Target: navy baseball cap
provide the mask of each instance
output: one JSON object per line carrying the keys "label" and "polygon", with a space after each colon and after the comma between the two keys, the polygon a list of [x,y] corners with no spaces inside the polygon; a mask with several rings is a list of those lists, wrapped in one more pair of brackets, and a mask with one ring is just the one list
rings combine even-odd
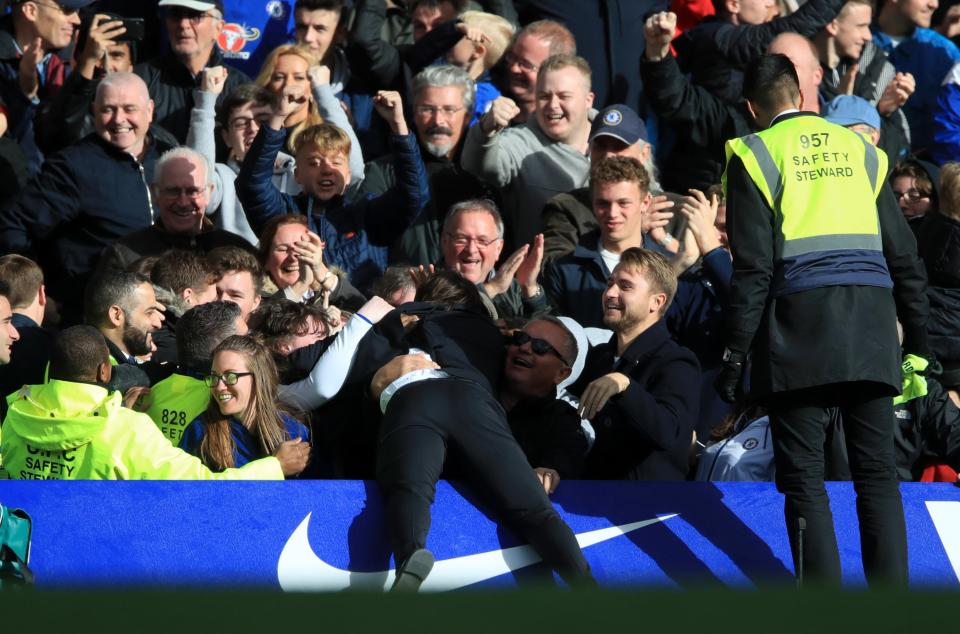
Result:
{"label": "navy baseball cap", "polygon": [[824,112],[824,118],[828,121],[845,127],[860,124],[865,124],[877,130],[881,129],[881,121],[880,116],[876,108],[863,98],[850,95],[839,95],[829,102]]}
{"label": "navy baseball cap", "polygon": [[201,12],[205,12],[213,10],[218,11],[222,16],[224,13],[223,4],[222,0],[202,1],[204,0],[161,0],[157,7],[182,7]]}
{"label": "navy baseball cap", "polygon": [[630,146],[641,140],[647,141],[647,133],[644,121],[628,106],[620,104],[614,104],[604,109],[594,118],[589,139],[591,142],[597,137],[602,135],[611,136],[620,140]]}

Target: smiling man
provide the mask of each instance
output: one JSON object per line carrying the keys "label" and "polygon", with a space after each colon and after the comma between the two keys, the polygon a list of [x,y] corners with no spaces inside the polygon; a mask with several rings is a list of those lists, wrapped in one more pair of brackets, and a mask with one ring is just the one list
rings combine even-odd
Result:
{"label": "smiling man", "polygon": [[521,126],[506,129],[520,110],[510,98],[497,97],[487,114],[468,132],[461,160],[465,169],[482,179],[503,190],[503,208],[508,252],[530,242],[542,228],[541,211],[548,200],[558,194],[585,185],[589,172],[588,139],[590,131],[590,113],[593,102],[590,67],[582,57],[556,55],[546,60],[540,68],[537,81],[537,101],[536,116]]}
{"label": "smiling man", "polygon": [[99,269],[124,269],[140,258],[161,255],[172,248],[205,253],[221,246],[233,246],[253,250],[252,245],[243,238],[230,232],[215,228],[205,215],[213,185],[210,167],[202,154],[185,147],[178,147],[167,152],[158,160],[152,191],[158,218],[154,225],[129,234],[108,248],[101,259]]}
{"label": "smiling man", "polygon": [[603,479],[684,479],[688,469],[688,454],[697,417],[700,385],[699,365],[694,354],[672,341],[663,319],[677,289],[676,276],[667,260],[659,254],[639,248],[631,248],[623,252],[608,281],[608,286],[601,300],[605,326],[615,332],[609,343],[591,349],[581,378],[571,391],[579,395],[582,415],[593,422],[597,439],[587,459],[584,477]]}
{"label": "smiling man", "polygon": [[[193,92],[196,88],[201,71],[205,68],[225,65],[223,55],[216,42],[223,26],[224,10],[222,0],[203,1],[199,0],[161,0],[158,5],[164,19],[170,46],[169,53],[137,65],[135,72],[142,77],[149,87],[150,95],[156,104],[156,122],[174,135],[181,143],[185,143],[188,134],[190,112],[194,105]],[[238,85],[251,81],[243,72],[230,67],[225,88],[218,99],[218,103]]]}
{"label": "smiling man", "polygon": [[[459,158],[476,96],[476,84],[465,71],[450,65],[428,67],[416,75],[412,84],[414,127],[430,186],[431,198],[426,209],[391,247],[389,257],[391,263],[416,264],[429,264],[437,262],[441,256],[438,240],[440,229],[447,212],[455,203],[470,199],[483,198],[498,199],[497,193],[460,166]],[[393,156],[385,156],[367,165],[360,193],[377,195],[387,191],[396,181]]]}
{"label": "smiling man", "polygon": [[116,73],[104,78],[98,86],[94,107],[94,133],[48,158],[43,169],[13,204],[0,210],[0,251],[34,256],[45,272],[49,296],[64,304],[65,323],[79,322],[82,290],[102,251],[129,233],[150,226],[154,219],[154,210],[148,185],[160,156],[168,147],[149,133],[154,106],[142,80],[131,73]]}

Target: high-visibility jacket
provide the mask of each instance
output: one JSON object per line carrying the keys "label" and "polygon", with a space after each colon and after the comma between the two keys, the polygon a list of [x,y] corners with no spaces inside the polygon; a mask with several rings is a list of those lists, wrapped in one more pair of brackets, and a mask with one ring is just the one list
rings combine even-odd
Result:
{"label": "high-visibility jacket", "polygon": [[826,286],[874,286],[892,288],[892,280],[883,254],[876,201],[883,185],[887,167],[887,156],[857,133],[817,117],[795,117],[781,121],[766,130],[728,141],[726,147],[727,162],[734,154],[741,159],[747,172],[774,213],[775,266],[772,288],[775,297]]}
{"label": "high-visibility jacket", "polygon": [[206,410],[211,397],[210,390],[201,379],[183,374],[175,373],[151,387],[150,393],[146,398],[147,407],[145,412],[161,430],[174,446],[178,446],[184,430],[189,423]]}
{"label": "high-visibility jacket", "polygon": [[147,415],[122,407],[122,394],[91,384],[51,380],[43,385],[26,386],[8,397],[9,411],[4,423],[0,454],[9,477],[15,479],[171,479],[186,480],[209,479],[284,479],[279,461],[273,457],[263,458],[238,469],[229,469],[221,473],[213,473],[196,458],[173,446]]}

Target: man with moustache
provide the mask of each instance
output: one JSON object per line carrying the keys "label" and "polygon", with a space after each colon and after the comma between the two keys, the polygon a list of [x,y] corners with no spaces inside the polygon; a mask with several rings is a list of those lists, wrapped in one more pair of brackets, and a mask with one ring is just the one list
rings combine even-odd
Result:
{"label": "man with moustache", "polygon": [[[475,83],[465,71],[450,65],[428,67],[415,76],[412,86],[414,126],[430,187],[430,200],[425,210],[391,247],[389,257],[390,263],[424,265],[437,262],[441,256],[440,230],[448,209],[458,202],[479,198],[499,199],[497,192],[460,167],[459,157],[474,104],[476,89]],[[367,165],[360,194],[379,195],[389,190],[396,182],[393,156],[386,156]]]}
{"label": "man with moustache", "polygon": [[63,305],[62,315],[65,323],[75,323],[81,319],[80,310],[83,289],[103,250],[130,232],[152,225],[154,210],[148,186],[160,155],[169,147],[157,141],[149,131],[153,113],[153,103],[142,80],[131,73],[115,73],[104,78],[98,86],[94,107],[95,133],[49,157],[40,173],[14,203],[0,209],[0,252],[33,255],[46,274],[48,294]]}
{"label": "man with moustache", "polygon": [[177,147],[165,153],[157,163],[152,190],[158,217],[154,225],[131,233],[109,247],[101,258],[99,269],[124,269],[140,258],[160,255],[172,248],[205,253],[217,247],[234,246],[253,250],[252,245],[243,238],[230,232],[215,228],[205,214],[213,187],[211,167],[203,155],[187,147]]}

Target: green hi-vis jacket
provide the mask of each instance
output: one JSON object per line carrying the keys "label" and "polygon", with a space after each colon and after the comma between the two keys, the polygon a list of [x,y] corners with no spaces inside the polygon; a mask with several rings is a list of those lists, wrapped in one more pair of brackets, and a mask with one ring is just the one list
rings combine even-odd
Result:
{"label": "green hi-vis jacket", "polygon": [[199,459],[173,446],[147,415],[122,407],[121,394],[90,384],[51,380],[43,385],[26,386],[8,397],[9,409],[0,440],[0,458],[9,477],[13,479],[158,479],[181,480],[217,479],[235,480],[258,479],[282,480],[284,476],[278,459],[270,457],[251,462],[241,468],[215,473],[204,466]]}
{"label": "green hi-vis jacket", "polygon": [[773,211],[775,267],[771,286],[775,297],[828,286],[875,286],[892,289],[893,283],[884,257],[876,201],[884,182],[887,164],[886,155],[857,133],[817,117],[796,117],[783,120],[763,131],[728,141],[726,147],[727,161],[734,155],[738,156],[767,204]]}
{"label": "green hi-vis jacket", "polygon": [[186,426],[207,409],[211,396],[210,390],[201,379],[175,373],[151,387],[150,393],[146,398],[147,407],[145,411],[174,446],[178,446]]}

